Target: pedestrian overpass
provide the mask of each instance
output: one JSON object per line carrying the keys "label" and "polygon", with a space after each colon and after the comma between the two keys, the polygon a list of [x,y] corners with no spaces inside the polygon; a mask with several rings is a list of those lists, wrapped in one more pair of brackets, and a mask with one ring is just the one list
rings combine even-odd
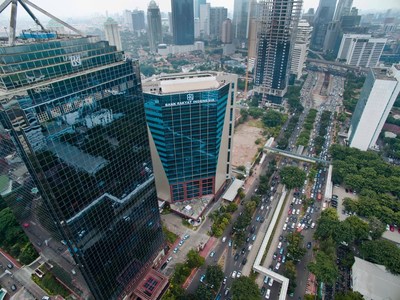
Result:
{"label": "pedestrian overpass", "polygon": [[311,163],[316,163],[329,164],[332,162],[325,160],[321,159],[298,154],[288,151],[272,147],[266,146],[265,145],[264,150],[271,153],[281,154],[280,155],[294,159],[303,161]]}

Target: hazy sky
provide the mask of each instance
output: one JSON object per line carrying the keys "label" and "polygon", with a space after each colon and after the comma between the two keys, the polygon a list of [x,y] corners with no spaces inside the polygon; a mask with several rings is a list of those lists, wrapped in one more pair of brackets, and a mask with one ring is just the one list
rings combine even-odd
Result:
{"label": "hazy sky", "polygon": [[[62,0],[30,0],[34,3],[53,14],[60,17],[65,18],[76,16],[83,16],[95,13],[105,14],[106,10],[110,13],[116,13],[121,12],[125,9],[133,9],[138,8],[143,10],[146,9],[150,0]],[[352,4],[362,10],[385,10],[389,8],[400,9],[400,0],[354,0]],[[229,13],[232,13],[234,0],[207,0],[213,6],[226,6],[230,11]],[[170,11],[170,0],[156,0],[162,11]],[[319,0],[304,0],[303,8],[306,10],[311,7],[317,8]]]}

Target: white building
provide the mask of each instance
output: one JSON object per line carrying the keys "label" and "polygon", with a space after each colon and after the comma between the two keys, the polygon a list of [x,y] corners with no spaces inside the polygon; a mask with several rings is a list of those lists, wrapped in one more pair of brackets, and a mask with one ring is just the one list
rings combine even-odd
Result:
{"label": "white building", "polygon": [[111,18],[108,18],[104,25],[106,39],[109,43],[111,45],[116,46],[118,50],[122,50],[122,47],[120,34],[118,26],[118,23]]}
{"label": "white building", "polygon": [[197,50],[204,52],[204,42],[200,41],[196,41],[193,45],[175,45],[159,44],[158,47],[157,52],[159,55],[166,56],[169,54],[177,54],[188,53],[194,51],[199,51]]}
{"label": "white building", "polygon": [[386,38],[374,38],[370,35],[360,34],[344,34],[342,39],[337,58],[337,60],[349,65],[355,66],[368,67],[375,67],[377,66],[387,40]]}
{"label": "white building", "polygon": [[390,68],[375,68],[371,70],[367,77],[361,92],[360,97],[353,115],[349,132],[349,141],[350,147],[354,147],[364,151],[376,147],[376,142],[392,107],[400,91],[400,65],[395,65]]}
{"label": "white building", "polygon": [[296,39],[293,49],[291,60],[291,74],[295,74],[298,80],[302,75],[304,67],[305,69],[305,64],[307,57],[311,38],[312,28],[306,20],[300,20],[298,24]]}
{"label": "white building", "polygon": [[199,20],[200,24],[200,37],[203,38],[208,38],[210,34],[210,11],[211,7],[209,3],[205,3],[207,4],[201,4],[200,7],[200,16]]}

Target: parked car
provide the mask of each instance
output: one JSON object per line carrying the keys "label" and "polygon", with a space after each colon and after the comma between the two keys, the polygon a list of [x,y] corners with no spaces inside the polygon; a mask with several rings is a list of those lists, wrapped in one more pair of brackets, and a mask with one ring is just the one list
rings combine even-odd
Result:
{"label": "parked car", "polygon": [[200,278],[200,282],[202,282],[203,283],[205,279],[206,275],[204,273]]}

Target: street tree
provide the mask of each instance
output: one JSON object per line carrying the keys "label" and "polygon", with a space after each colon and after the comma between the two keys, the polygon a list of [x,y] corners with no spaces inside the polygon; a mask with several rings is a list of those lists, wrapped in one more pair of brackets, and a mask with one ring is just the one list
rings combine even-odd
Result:
{"label": "street tree", "polygon": [[271,109],[272,110],[268,110],[264,115],[262,119],[264,123],[267,127],[276,127],[282,125],[284,119],[283,114]]}
{"label": "street tree", "polygon": [[232,299],[235,300],[259,300],[261,296],[259,288],[257,284],[250,278],[245,276],[241,276],[240,278],[234,280],[232,286]]}
{"label": "street tree", "polygon": [[358,217],[353,215],[349,217],[344,221],[340,223],[345,224],[349,224],[350,227],[354,235],[354,240],[357,244],[358,243],[369,238],[369,225]]}
{"label": "street tree", "polygon": [[306,251],[306,249],[302,246],[304,237],[298,232],[294,232],[287,235],[288,246],[287,248],[288,254],[288,260],[293,260],[295,264],[305,255]]}
{"label": "street tree", "polygon": [[377,217],[373,216],[368,219],[369,231],[371,238],[375,240],[380,238],[385,231],[385,226]]}
{"label": "street tree", "polygon": [[196,250],[192,249],[188,251],[187,258],[187,264],[190,269],[201,267],[205,262],[205,261],[204,257],[200,256],[200,255]]}
{"label": "street tree", "polygon": [[297,273],[296,271],[296,267],[292,261],[288,261],[285,265],[284,272],[284,276],[288,278],[289,280],[288,294],[294,293],[297,285],[296,282]]}
{"label": "street tree", "polygon": [[339,273],[337,268],[336,263],[332,258],[322,251],[318,251],[316,255],[316,259],[315,262],[308,263],[308,267],[309,271],[313,273],[316,277],[318,281],[330,284],[334,284],[336,280]]}
{"label": "street tree", "polygon": [[306,179],[306,173],[302,170],[297,167],[291,166],[287,166],[280,170],[280,175],[282,179],[282,183],[285,184],[288,189],[298,188],[302,186],[303,186],[304,182]]}
{"label": "street tree", "polygon": [[206,273],[206,282],[210,285],[215,287],[213,289],[217,291],[219,288],[221,284],[224,277],[224,273],[219,265],[210,265],[212,266],[207,266]]}
{"label": "street tree", "polygon": [[323,240],[330,237],[334,237],[337,231],[340,224],[340,222],[338,218],[336,210],[332,208],[328,208],[321,213],[321,217],[320,218],[317,222],[317,228],[315,232],[315,235],[317,239]]}
{"label": "street tree", "polygon": [[215,293],[204,284],[200,284],[195,292],[194,298],[197,300],[213,300],[215,297]]}
{"label": "street tree", "polygon": [[359,292],[355,291],[346,291],[348,292],[344,292],[336,294],[335,295],[335,300],[362,300],[365,298]]}

